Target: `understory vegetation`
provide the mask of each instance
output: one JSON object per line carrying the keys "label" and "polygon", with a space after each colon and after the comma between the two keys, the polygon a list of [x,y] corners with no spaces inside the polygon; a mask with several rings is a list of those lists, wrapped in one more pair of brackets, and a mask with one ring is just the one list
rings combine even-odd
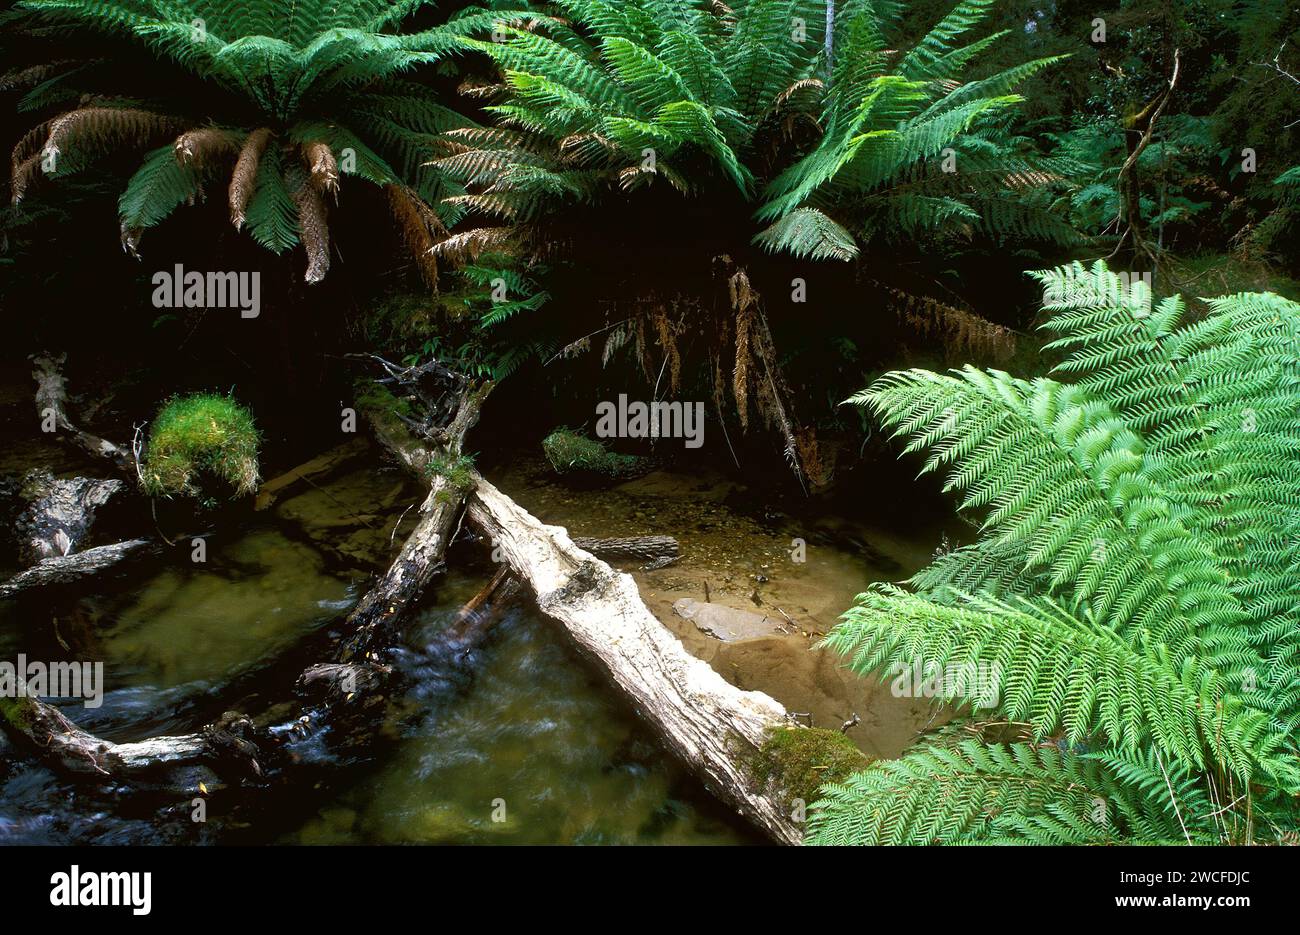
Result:
{"label": "understory vegetation", "polygon": [[[436,394],[398,395],[357,374],[380,358],[392,374],[436,361],[481,390],[489,463],[537,451],[570,485],[615,483],[671,462],[728,473],[781,501],[892,514],[925,497],[970,522],[970,534],[904,582],[870,584],[820,644],[863,680],[919,672],[942,720],[897,759],[868,762],[851,739],[825,730],[780,732],[758,753],[757,774],[809,802],[806,844],[1295,844],[1300,824],[1300,6],[1288,0],[488,0],[433,3],[428,0],[22,0],[0,17],[11,162],[0,249],[0,300],[10,309],[69,309],[36,317],[18,363],[63,341],[80,342],[81,360],[149,358],[148,409],[166,400],[137,443],[139,484],[151,498],[241,497],[258,489],[261,447],[363,412],[398,436]],[[594,437],[593,403],[625,395],[701,407],[700,450]],[[262,272],[261,317],[244,321],[230,307],[150,309],[148,275],[181,267]],[[474,487],[476,462],[462,455],[426,463],[458,496]],[[202,390],[235,385],[243,401]]]}

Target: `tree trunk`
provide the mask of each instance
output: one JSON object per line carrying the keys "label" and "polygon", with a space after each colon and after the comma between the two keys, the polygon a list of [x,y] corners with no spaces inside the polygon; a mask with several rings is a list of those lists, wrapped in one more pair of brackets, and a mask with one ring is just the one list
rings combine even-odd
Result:
{"label": "tree trunk", "polygon": [[779,843],[796,844],[802,840],[802,830],[781,802],[781,794],[756,778],[750,762],[773,730],[792,726],[784,707],[764,693],[740,690],[724,680],[707,663],[690,655],[674,634],[663,627],[644,604],[630,575],[617,572],[576,545],[563,528],[545,525],[479,476],[468,507],[470,519],[500,550],[506,562],[531,589],[542,612],[561,624],[582,652],[594,662],[683,763],[697,773],[711,791]]}

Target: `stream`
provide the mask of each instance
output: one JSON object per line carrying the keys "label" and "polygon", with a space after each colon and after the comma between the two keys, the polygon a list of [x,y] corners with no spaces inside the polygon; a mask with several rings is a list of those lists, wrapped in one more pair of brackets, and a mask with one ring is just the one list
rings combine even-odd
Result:
{"label": "stream", "polygon": [[[60,778],[0,736],[0,843],[265,843],[298,844],[455,843],[757,844],[758,838],[661,749],[647,729],[566,643],[562,633],[525,604],[514,608],[469,658],[450,658],[439,648],[438,631],[492,573],[480,545],[456,544],[396,656],[407,689],[365,753],[331,751],[307,739],[300,753],[312,766],[291,790],[251,790],[212,798],[206,822],[192,822],[188,804]],[[68,703],[64,710],[84,728],[114,741],[192,730],[228,709],[264,714],[289,697],[288,688],[303,665],[326,657],[331,633],[414,524],[407,509],[421,494],[371,448],[326,476],[292,485],[267,509],[224,508],[202,564],[179,550],[140,560],[63,593],[0,602],[0,658],[103,660],[106,688],[101,708]],[[682,561],[657,572],[633,571],[649,606],[696,652],[745,687],[761,687],[800,705],[799,660],[869,580],[902,577],[926,561],[943,531],[932,523],[897,531],[774,509],[733,481],[666,469],[606,490],[576,490],[557,481],[538,458],[521,457],[489,472],[495,483],[546,522],[566,525],[574,535],[675,534],[682,543]],[[674,599],[706,596],[734,607],[766,608],[796,622],[762,646],[720,645],[671,613]],[[839,700],[838,687],[826,693],[824,718],[864,714],[860,745],[875,755],[897,755],[927,715],[891,699]],[[54,445],[9,447],[0,468],[11,476],[32,463],[75,469]],[[815,559],[792,563],[790,542],[799,536]],[[807,669],[808,679],[841,678],[828,663]],[[798,664],[774,664],[785,652]]]}

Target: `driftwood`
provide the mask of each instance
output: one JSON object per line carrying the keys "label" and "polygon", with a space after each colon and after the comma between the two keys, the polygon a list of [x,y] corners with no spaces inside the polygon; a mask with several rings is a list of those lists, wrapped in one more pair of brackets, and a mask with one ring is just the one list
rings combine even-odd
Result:
{"label": "driftwood", "polygon": [[255,498],[254,509],[260,511],[269,508],[285,490],[304,480],[310,483],[312,478],[328,474],[352,459],[364,453],[368,447],[362,439],[354,439],[326,452],[260,485]]}
{"label": "driftwood", "polygon": [[32,501],[15,522],[20,540],[19,553],[25,563],[32,564],[53,556],[65,556],[74,551],[88,532],[96,510],[125,487],[121,480],[100,480],[82,477],[56,480],[47,470],[29,473],[24,482],[24,492]]}
{"label": "driftwood", "polygon": [[747,762],[762,746],[772,730],[792,726],[784,707],[764,693],[738,690],[703,661],[689,654],[674,634],[661,625],[641,599],[634,581],[575,545],[562,527],[546,526],[480,477],[468,505],[471,522],[496,544],[508,565],[533,591],[540,611],[560,623],[582,652],[594,662],[680,759],[700,776],[711,791],[779,843],[799,844],[803,831],[781,801],[781,795],[756,778]]}
{"label": "driftwood", "polygon": [[94,574],[117,564],[129,556],[158,548],[157,543],[144,539],[135,539],[97,547],[67,555],[57,555],[43,560],[0,584],[0,599],[9,598],[24,590],[69,582]]}
{"label": "driftwood", "polygon": [[69,439],[92,455],[109,459],[121,470],[127,472],[134,470],[134,457],[128,449],[81,429],[71,422],[66,411],[67,389],[61,369],[67,355],[52,356],[40,355],[32,358],[34,368],[33,377],[37,383],[35,398],[37,416],[44,430],[54,429],[60,436]]}
{"label": "driftwood", "polygon": [[678,541],[672,536],[650,536],[606,538],[574,537],[572,542],[580,548],[606,559],[628,559],[648,562],[645,568],[649,570],[665,567],[677,561],[680,554]]}
{"label": "driftwood", "polygon": [[185,793],[216,789],[222,785],[221,774],[232,770],[237,774],[261,775],[255,747],[246,739],[252,724],[242,716],[231,712],[196,733],[153,737],[138,742],[118,743],[104,740],[80,728],[54,706],[35,698],[0,699],[0,719],[8,726],[10,734],[38,753],[43,762],[73,775],[89,775]]}

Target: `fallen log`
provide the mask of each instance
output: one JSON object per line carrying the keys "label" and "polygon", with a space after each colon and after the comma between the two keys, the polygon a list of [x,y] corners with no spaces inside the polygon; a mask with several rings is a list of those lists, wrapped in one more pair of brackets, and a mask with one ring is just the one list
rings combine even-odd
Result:
{"label": "fallen log", "polygon": [[79,428],[69,418],[66,411],[67,389],[61,369],[67,356],[38,355],[31,358],[34,366],[33,377],[37,383],[35,402],[38,417],[45,431],[55,430],[94,456],[110,459],[120,470],[129,473],[134,472],[134,455],[127,449]]}
{"label": "fallen log", "polygon": [[65,556],[74,551],[87,533],[93,521],[96,510],[124,488],[124,482],[115,479],[102,480],[83,477],[56,479],[47,471],[33,471],[24,478],[23,495],[31,501],[14,523],[20,539],[19,551],[21,559],[29,565],[54,556]]}
{"label": "fallen log", "polygon": [[[334,664],[310,666],[298,679],[299,688],[326,687],[321,703],[293,723],[294,730],[255,731],[246,717],[232,712],[223,719],[238,727],[238,733],[221,723],[196,734],[154,736],[131,744],[115,744],[83,731],[56,708],[37,699],[0,700],[0,721],[50,765],[74,773],[90,773],[128,779],[202,759],[210,762],[234,751],[251,764],[249,772],[261,776],[260,758],[279,743],[319,728],[336,703],[360,696],[363,708],[382,697],[380,693],[389,669],[376,657],[388,645],[411,604],[437,571],[468,492],[443,475],[432,472],[429,492],[419,509],[423,516],[390,567],[347,617]],[[422,472],[438,458],[459,459],[465,434],[472,428],[492,384],[471,385],[469,381],[453,374],[459,403],[447,425],[430,424],[428,433],[439,442],[436,450],[408,437],[406,467]],[[377,410],[369,413],[376,428],[398,435],[389,425],[393,414]],[[409,368],[426,386],[430,377],[425,368]]]}
{"label": "fallen log", "polygon": [[463,651],[475,645],[500,621],[505,611],[525,593],[523,586],[510,568],[503,566],[482,590],[467,602],[447,626],[443,634],[448,643]]}
{"label": "fallen log", "polygon": [[302,464],[260,485],[254,501],[254,510],[261,511],[269,508],[285,490],[304,480],[310,483],[312,479],[332,472],[342,465],[364,453],[368,446],[362,439],[354,439],[309,460]]}
{"label": "fallen log", "polygon": [[0,716],[12,736],[38,753],[42,761],[67,773],[103,777],[147,787],[190,793],[222,786],[221,773],[231,766],[239,773],[262,774],[255,749],[246,739],[252,724],[240,715],[231,712],[196,733],[153,737],[138,742],[118,743],[102,739],[80,728],[54,706],[34,697],[0,698]]}
{"label": "fallen log", "polygon": [[0,584],[0,599],[7,599],[27,589],[70,582],[96,573],[117,564],[129,556],[147,549],[157,549],[157,543],[144,539],[134,539],[93,548],[67,555],[56,555],[42,560]]}
{"label": "fallen log", "polygon": [[672,536],[648,536],[604,538],[574,537],[573,541],[579,548],[606,559],[630,559],[648,562],[644,570],[654,570],[672,564],[680,557],[679,542]]}
{"label": "fallen log", "polygon": [[792,727],[785,708],[765,693],[738,690],[703,661],[690,655],[674,634],[661,625],[642,601],[632,576],[618,572],[575,544],[562,527],[546,526],[478,475],[468,506],[470,521],[496,545],[508,566],[531,588],[541,612],[561,624],[580,650],[597,665],[675,754],[705,782],[705,786],[778,843],[799,844],[803,831],[791,812],[785,791],[758,777],[752,762],[776,730]]}

